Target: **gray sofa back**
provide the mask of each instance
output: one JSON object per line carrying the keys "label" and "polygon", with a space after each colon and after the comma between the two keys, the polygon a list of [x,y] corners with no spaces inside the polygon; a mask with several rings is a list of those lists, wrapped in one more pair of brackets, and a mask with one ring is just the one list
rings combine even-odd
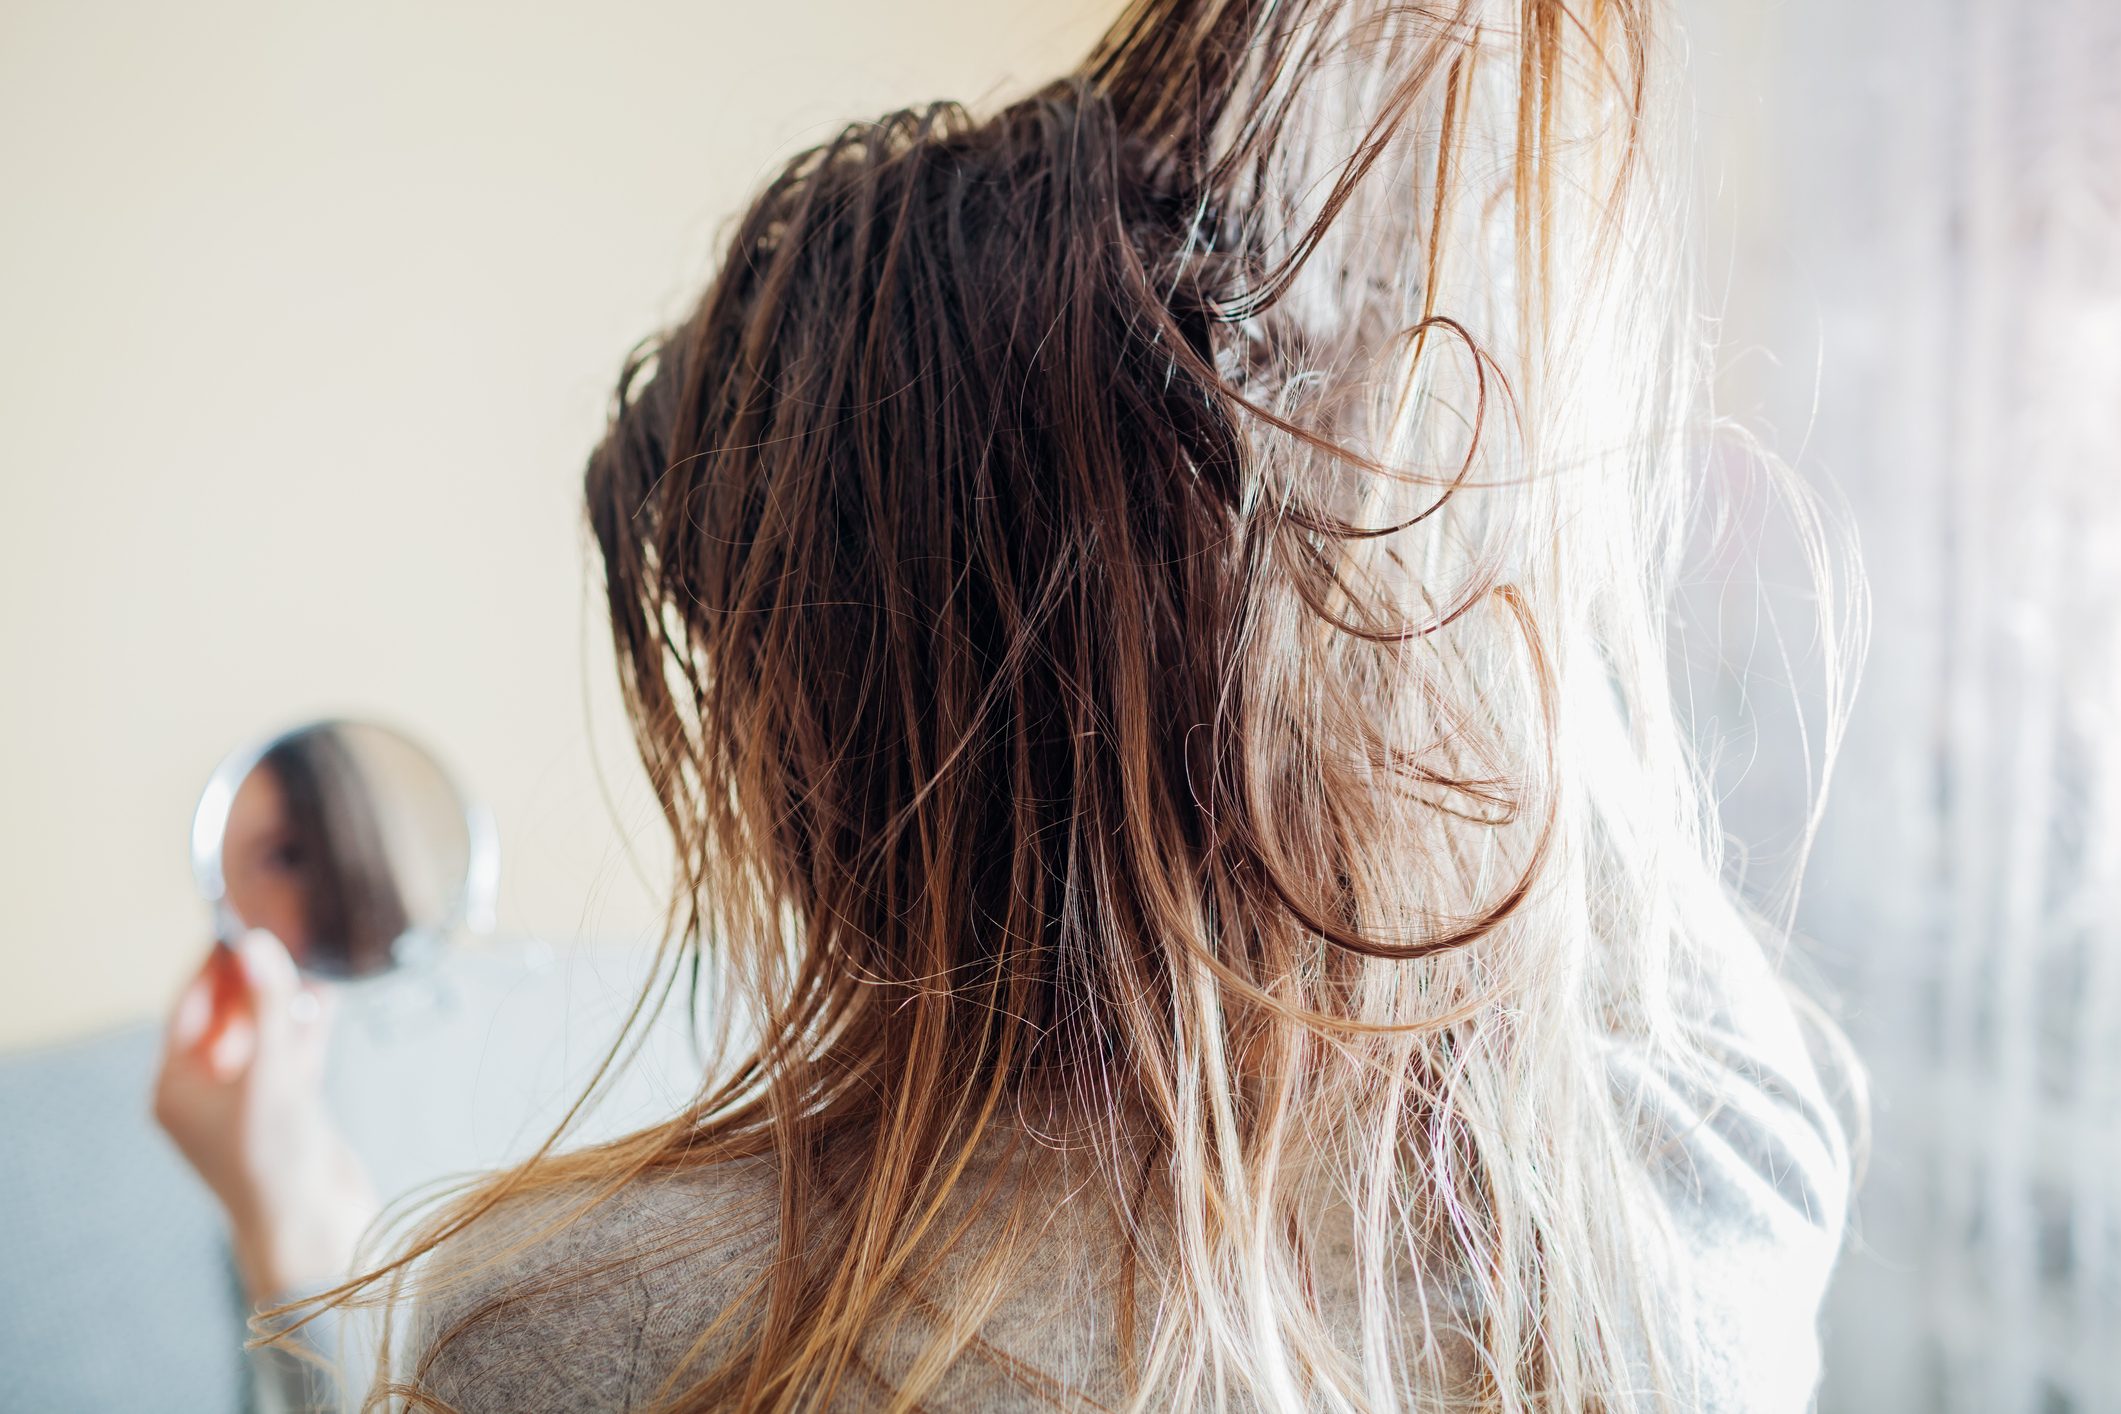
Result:
{"label": "gray sofa back", "polygon": [[[159,1025],[136,1025],[91,1039],[0,1059],[0,1368],[7,1371],[6,1409],[230,1414],[249,1408],[243,1308],[216,1204],[148,1117],[149,1089],[160,1046]],[[522,943],[456,948],[422,976],[388,978],[347,988],[340,1008],[329,1085],[334,1110],[386,1196],[518,1158],[542,1141],[603,1055],[646,974],[646,948],[548,949]],[[579,1133],[584,1141],[615,1134],[676,1110],[690,1094],[698,1072],[681,1017],[671,1016]]]}

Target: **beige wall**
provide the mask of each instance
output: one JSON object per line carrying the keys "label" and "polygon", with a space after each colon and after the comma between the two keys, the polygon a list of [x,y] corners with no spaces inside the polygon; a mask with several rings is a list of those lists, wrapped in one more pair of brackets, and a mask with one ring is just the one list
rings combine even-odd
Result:
{"label": "beige wall", "polygon": [[188,883],[184,834],[198,787],[220,754],[259,730],[325,711],[384,715],[439,745],[497,813],[504,848],[501,928],[553,936],[632,936],[653,927],[662,839],[623,733],[577,510],[578,471],[627,346],[682,307],[706,269],[713,236],[777,156],[825,135],[838,120],[937,95],[979,99],[1043,75],[1088,45],[1112,0],[796,0],[792,3],[135,3],[17,0],[0,13],[0,603],[0,777],[5,895],[0,1048],[60,1038],[155,1012],[202,947],[206,918]]}

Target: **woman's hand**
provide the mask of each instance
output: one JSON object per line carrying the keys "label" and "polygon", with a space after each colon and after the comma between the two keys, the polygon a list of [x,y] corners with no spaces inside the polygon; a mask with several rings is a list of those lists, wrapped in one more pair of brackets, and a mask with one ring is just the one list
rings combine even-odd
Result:
{"label": "woman's hand", "polygon": [[154,1096],[154,1117],[219,1199],[230,1219],[236,1263],[250,1299],[261,1303],[346,1276],[359,1237],[378,1210],[371,1183],[326,1111],[321,1087],[331,1011],[329,995],[300,978],[285,948],[271,934],[256,930],[232,948],[217,945],[179,998],[171,1018]]}

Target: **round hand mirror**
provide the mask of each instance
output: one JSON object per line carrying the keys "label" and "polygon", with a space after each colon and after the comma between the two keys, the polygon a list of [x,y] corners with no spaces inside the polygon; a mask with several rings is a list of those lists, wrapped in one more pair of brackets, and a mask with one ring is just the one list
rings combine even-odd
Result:
{"label": "round hand mirror", "polygon": [[191,847],[194,879],[213,912],[216,937],[230,943],[254,927],[273,931],[305,973],[330,978],[364,978],[415,962],[458,926],[486,927],[498,859],[487,813],[467,800],[433,754],[398,732],[363,721],[324,721],[297,727],[230,756],[212,775],[194,816]]}

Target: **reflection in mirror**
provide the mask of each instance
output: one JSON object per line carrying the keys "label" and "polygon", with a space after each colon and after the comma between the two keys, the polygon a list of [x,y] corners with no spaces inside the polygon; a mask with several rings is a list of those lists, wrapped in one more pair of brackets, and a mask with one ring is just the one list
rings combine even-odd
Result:
{"label": "reflection in mirror", "polygon": [[456,926],[478,923],[489,905],[494,862],[491,831],[482,812],[469,805],[433,754],[395,731],[364,722],[332,721],[301,726],[233,756],[218,770],[202,798],[193,825],[193,868],[202,894],[214,908],[217,936],[228,942],[254,927],[275,933],[305,971],[322,977],[368,977],[411,962]]}

